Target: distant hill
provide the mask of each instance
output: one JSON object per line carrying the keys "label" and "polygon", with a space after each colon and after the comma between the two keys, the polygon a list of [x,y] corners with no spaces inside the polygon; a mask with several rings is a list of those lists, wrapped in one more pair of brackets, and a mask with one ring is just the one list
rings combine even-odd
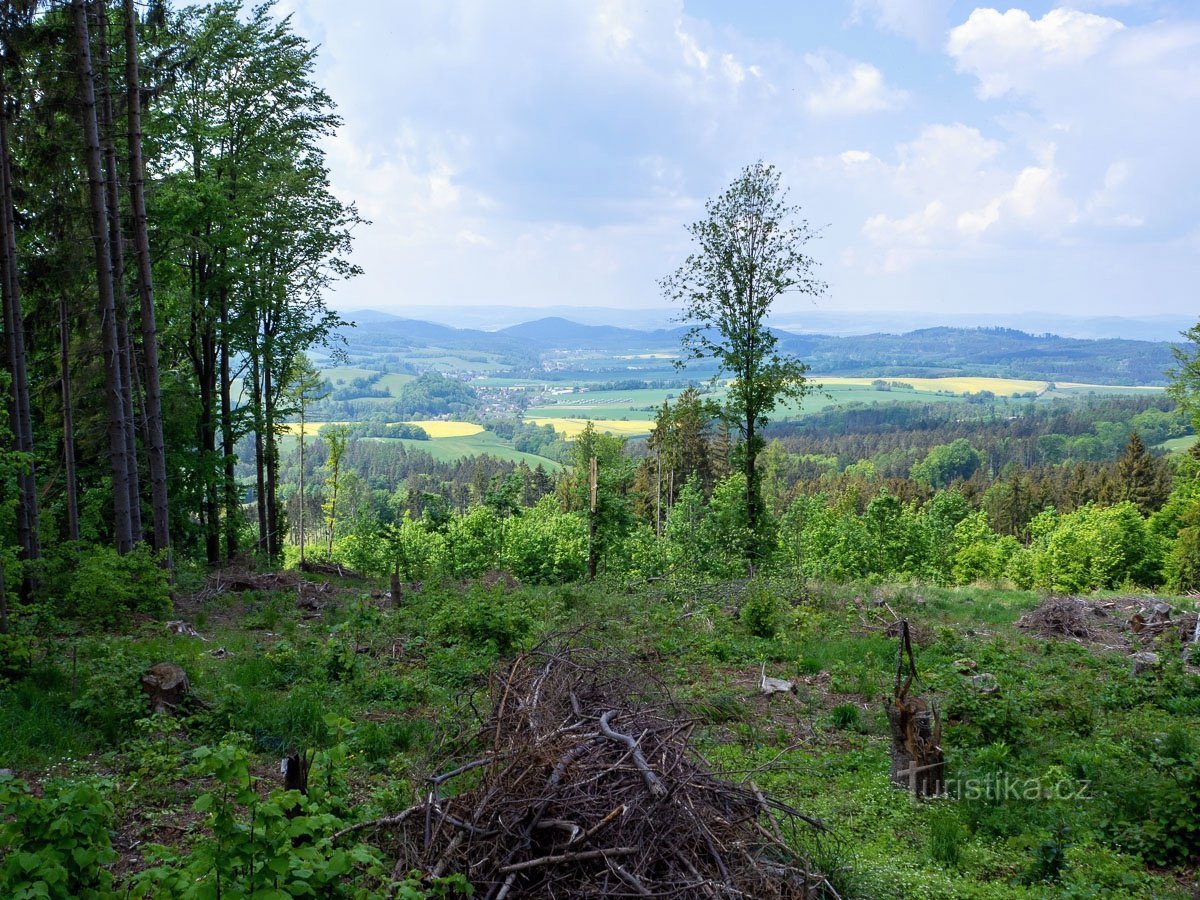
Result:
{"label": "distant hill", "polygon": [[[847,335],[805,334],[775,330],[781,349],[808,362],[814,374],[880,377],[956,375],[974,375],[1107,384],[1162,385],[1174,362],[1169,342],[1118,338],[1087,339],[1046,334],[1034,335],[1012,328],[973,328],[938,326],[897,333]],[[526,371],[541,368],[541,355],[552,351],[624,354],[671,352],[679,347],[684,328],[646,330],[610,325],[588,325],[555,315],[491,331],[455,327],[371,311],[344,314],[359,326],[341,330],[353,355],[400,354],[433,348],[494,354],[501,364]]]}

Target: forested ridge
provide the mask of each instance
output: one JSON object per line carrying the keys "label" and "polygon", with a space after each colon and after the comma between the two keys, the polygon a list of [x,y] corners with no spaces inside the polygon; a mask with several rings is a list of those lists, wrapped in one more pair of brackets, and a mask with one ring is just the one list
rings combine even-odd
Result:
{"label": "forested ridge", "polygon": [[[755,896],[790,898],[1189,897],[1200,861],[1200,443],[1200,324],[1172,344],[1073,341],[1000,329],[941,329],[849,339],[772,332],[765,321],[780,293],[824,294],[805,243],[815,236],[769,164],[752,163],[689,230],[699,248],[659,287],[685,309],[691,328],[651,334],[554,321],[487,334],[399,320],[359,330],[326,304],[330,286],[359,274],[350,257],[355,230],[368,224],[332,190],[323,148],[342,122],[314,75],[317,50],[271,5],[174,6],[160,0],[19,0],[0,7],[0,275],[6,420],[0,432],[0,896],[69,898]],[[524,419],[525,388],[446,368],[437,347],[476,351],[469,364],[566,379],[561,342],[593,349],[591,394],[662,391],[647,438],[625,439],[592,420],[568,434]],[[1168,388],[1059,397],[916,391],[902,378],[965,372]],[[879,377],[863,402],[783,413],[821,390],[809,367]],[[648,384],[616,350],[660,348],[664,334],[687,363]],[[470,456],[444,449],[464,433],[477,441]]]}

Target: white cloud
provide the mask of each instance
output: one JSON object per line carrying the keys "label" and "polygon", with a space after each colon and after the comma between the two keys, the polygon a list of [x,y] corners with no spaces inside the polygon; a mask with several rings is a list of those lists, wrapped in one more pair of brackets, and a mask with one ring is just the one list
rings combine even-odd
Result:
{"label": "white cloud", "polygon": [[907,37],[924,46],[931,45],[944,30],[947,15],[952,5],[952,0],[854,0],[850,19],[855,23],[868,19],[878,28]]}
{"label": "white cloud", "polygon": [[[879,180],[866,187],[873,193],[892,202],[901,211],[873,213],[866,218],[860,233],[883,257],[872,267],[893,274],[930,259],[962,258],[989,252],[998,244],[1013,246],[1032,240],[1043,241],[1061,236],[1078,218],[1076,204],[1062,192],[1063,173],[1056,167],[1054,147],[1028,149],[1038,162],[1013,169],[1006,159],[1012,155],[1003,144],[962,123],[926,126],[914,140],[896,146],[894,165],[879,161]],[[853,151],[842,155],[843,162],[861,166],[866,160]]]}
{"label": "white cloud", "polygon": [[807,96],[806,105],[810,112],[821,115],[857,114],[897,109],[908,101],[908,92],[887,86],[880,70],[868,63],[837,59],[829,54],[807,54],[804,60],[818,77],[818,87]]}
{"label": "white cloud", "polygon": [[839,159],[848,167],[859,166],[872,161],[876,158],[870,152],[859,150],[847,150],[839,155]]}
{"label": "white cloud", "polygon": [[978,91],[981,98],[999,97],[1011,90],[1027,90],[1055,71],[1076,66],[1097,54],[1114,35],[1124,29],[1124,25],[1115,19],[1070,9],[1053,9],[1036,21],[1024,10],[1012,9],[1002,13],[994,9],[975,9],[966,22],[950,30],[947,51],[955,60],[959,70],[975,75],[979,81]]}

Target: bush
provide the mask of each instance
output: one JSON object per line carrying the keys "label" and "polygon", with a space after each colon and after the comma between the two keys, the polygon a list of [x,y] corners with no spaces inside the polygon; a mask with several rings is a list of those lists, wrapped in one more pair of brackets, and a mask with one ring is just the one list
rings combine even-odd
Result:
{"label": "bush", "polygon": [[111,896],[112,875],[105,867],[116,861],[119,855],[112,848],[109,830],[114,816],[114,806],[107,798],[112,784],[103,780],[50,780],[44,784],[44,796],[33,796],[24,782],[0,774],[0,848],[5,852],[0,867],[0,895],[9,897],[84,898]]}
{"label": "bush", "polygon": [[773,638],[785,630],[792,620],[791,608],[787,601],[772,590],[770,586],[761,582],[751,582],[738,614],[741,622],[753,635],[764,638]]}
{"label": "bush", "polygon": [[537,618],[532,610],[526,593],[506,593],[500,589],[489,589],[477,586],[460,595],[455,595],[444,600],[434,617],[433,625],[436,633],[451,642],[463,642],[504,655],[522,646],[535,629]]}
{"label": "bush", "polygon": [[104,546],[93,546],[81,557],[67,589],[64,614],[92,625],[111,627],[127,622],[130,615],[144,615],[159,618],[171,613],[168,574],[145,544],[138,544],[131,552],[122,556],[115,549]]}

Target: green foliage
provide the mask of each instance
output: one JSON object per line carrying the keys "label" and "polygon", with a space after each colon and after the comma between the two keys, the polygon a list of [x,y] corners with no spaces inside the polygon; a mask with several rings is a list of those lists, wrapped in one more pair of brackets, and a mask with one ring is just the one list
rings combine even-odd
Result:
{"label": "green foliage", "polygon": [[119,859],[111,844],[110,831],[114,816],[114,806],[109,798],[113,783],[104,779],[52,779],[42,783],[42,796],[31,793],[24,782],[0,773],[0,850],[4,851],[0,865],[0,894],[13,900],[29,898],[60,898],[67,900],[112,897],[112,874],[106,867]]}
{"label": "green foliage", "polygon": [[942,865],[952,868],[958,867],[962,857],[963,845],[969,835],[952,809],[940,808],[931,812],[929,819],[929,854],[934,861]]}
{"label": "green foliage", "polygon": [[912,467],[911,476],[914,480],[938,488],[945,488],[955,481],[968,479],[979,469],[983,462],[983,457],[964,437],[950,443],[932,448],[923,459]]}
{"label": "green foliage", "polygon": [[133,551],[123,556],[110,547],[96,544],[81,555],[66,592],[64,614],[93,625],[109,627],[128,625],[131,614],[160,618],[170,613],[171,608],[168,574],[145,544],[137,544]]}
{"label": "green foliage", "polygon": [[546,496],[532,509],[519,516],[510,517],[503,522],[503,544],[500,556],[502,566],[523,583],[542,584],[564,583],[577,580],[585,574],[587,559],[587,528],[583,517],[577,514],[561,512],[554,498]]}
{"label": "green foliage", "polygon": [[830,718],[836,728],[843,730],[857,730],[860,726],[860,711],[857,705],[852,703],[837,705],[830,710]]}
{"label": "green foliage", "polygon": [[141,676],[154,661],[143,650],[128,639],[120,641],[104,641],[100,639],[88,639],[78,642],[77,653],[83,664],[79,672],[81,685],[77,696],[70,704],[72,711],[85,723],[99,731],[110,741],[118,741],[132,733],[136,722],[148,713],[148,705],[140,683]]}
{"label": "green foliage", "polygon": [[791,606],[786,599],[778,594],[770,584],[759,580],[754,580],[748,586],[739,611],[739,619],[751,634],[764,638],[773,638],[785,631],[792,622],[793,618]]}
{"label": "green foliage", "polygon": [[[213,747],[202,746],[191,752],[191,776],[212,779],[216,788],[200,794],[191,807],[205,816],[206,834],[183,855],[162,845],[151,849],[151,857],[158,864],[135,877],[131,892],[133,897],[212,898],[224,895],[275,898],[316,895],[330,897],[374,897],[386,871],[378,850],[364,843],[337,844],[331,837],[345,822],[329,808],[333,797],[304,796],[298,791],[272,790],[264,800],[256,789],[258,779],[251,774],[248,755],[237,742],[229,741]],[[319,785],[328,781],[319,769],[334,765],[336,756],[329,752],[314,760],[309,782]]]}
{"label": "green foliage", "polygon": [[506,592],[500,588],[489,589],[477,584],[459,595],[445,596],[432,621],[434,632],[448,641],[465,643],[488,651],[493,654],[507,655],[523,647],[534,632],[539,620],[537,613],[527,594],[520,592]]}

